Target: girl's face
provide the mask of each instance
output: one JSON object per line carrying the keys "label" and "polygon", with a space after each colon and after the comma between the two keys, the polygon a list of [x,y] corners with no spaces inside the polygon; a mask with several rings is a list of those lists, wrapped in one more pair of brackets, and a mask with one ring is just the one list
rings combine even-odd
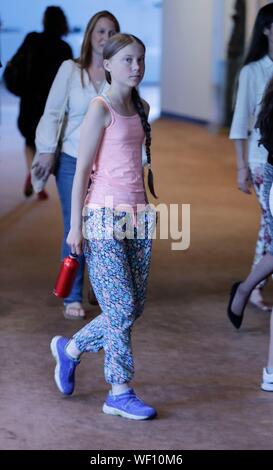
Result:
{"label": "girl's face", "polygon": [[124,48],[119,51],[112,57],[108,60],[105,60],[104,63],[105,68],[110,72],[112,81],[118,82],[133,88],[137,86],[141,81],[144,75],[145,69],[145,53],[143,47],[138,42],[134,42],[124,47]]}
{"label": "girl's face", "polygon": [[115,26],[113,22],[108,18],[106,17],[101,17],[97,22],[92,33],[91,38],[91,43],[92,51],[98,55],[102,55],[104,46],[106,42],[112,35],[116,33]]}

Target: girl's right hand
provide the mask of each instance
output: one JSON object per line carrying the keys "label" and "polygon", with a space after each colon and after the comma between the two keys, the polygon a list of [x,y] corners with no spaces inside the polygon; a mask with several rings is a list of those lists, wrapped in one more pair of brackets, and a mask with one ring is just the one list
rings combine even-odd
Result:
{"label": "girl's right hand", "polygon": [[244,168],[237,169],[237,179],[238,189],[243,192],[247,194],[251,194],[250,187],[251,189],[251,180],[248,167],[242,167]]}
{"label": "girl's right hand", "polygon": [[77,230],[70,229],[69,233],[66,240],[67,244],[71,247],[70,248],[71,253],[79,255],[82,254],[82,246],[83,238],[81,229],[77,229]]}
{"label": "girl's right hand", "polygon": [[34,170],[35,176],[39,179],[47,179],[53,166],[54,160],[54,154],[52,153],[44,153],[39,155],[39,161],[35,163],[32,167]]}

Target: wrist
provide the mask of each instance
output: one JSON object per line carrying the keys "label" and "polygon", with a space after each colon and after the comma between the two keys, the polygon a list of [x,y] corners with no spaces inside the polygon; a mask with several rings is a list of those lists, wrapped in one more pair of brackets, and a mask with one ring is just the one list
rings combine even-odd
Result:
{"label": "wrist", "polygon": [[81,223],[80,225],[71,225],[71,230],[75,232],[80,231],[81,233],[82,227]]}

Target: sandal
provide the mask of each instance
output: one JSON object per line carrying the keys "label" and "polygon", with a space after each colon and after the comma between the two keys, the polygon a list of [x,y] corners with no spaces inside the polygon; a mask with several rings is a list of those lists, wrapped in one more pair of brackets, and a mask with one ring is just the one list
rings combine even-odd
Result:
{"label": "sandal", "polygon": [[252,292],[250,296],[249,303],[253,306],[265,312],[269,312],[270,313],[272,309],[272,306],[271,306],[265,302],[264,302],[263,298],[261,294],[261,289],[257,288],[255,288]]}
{"label": "sandal", "polygon": [[77,302],[73,302],[64,306],[63,313],[63,314],[66,319],[75,320],[83,319],[87,316],[86,315],[81,303]]}

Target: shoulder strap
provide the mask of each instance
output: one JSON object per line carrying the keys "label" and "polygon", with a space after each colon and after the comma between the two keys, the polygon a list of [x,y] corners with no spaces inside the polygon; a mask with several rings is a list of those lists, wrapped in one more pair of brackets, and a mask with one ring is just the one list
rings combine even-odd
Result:
{"label": "shoulder strap", "polygon": [[108,127],[109,128],[115,121],[115,113],[111,105],[111,103],[109,97],[103,94],[104,95],[98,95],[95,97],[94,97],[92,101],[96,99],[100,99],[105,104],[111,115],[111,122]]}
{"label": "shoulder strap", "polygon": [[64,100],[62,110],[62,114],[66,114],[65,113],[67,106],[70,92],[71,88],[72,79],[75,69],[75,64],[73,60],[70,60],[73,62],[72,69],[69,76],[67,84],[65,99]]}
{"label": "shoulder strap", "polygon": [[73,67],[70,74],[67,85],[65,98],[62,107],[61,112],[59,116],[58,128],[57,135],[57,142],[61,139],[63,134],[65,123],[65,118],[68,101],[71,88],[72,79],[75,68],[75,65],[73,60]]}
{"label": "shoulder strap", "polygon": [[107,96],[103,94],[104,95],[97,95],[97,96],[93,98],[95,99],[99,99],[103,101],[106,105],[110,112],[111,110],[112,112],[112,108],[111,103],[109,97],[107,97]]}

